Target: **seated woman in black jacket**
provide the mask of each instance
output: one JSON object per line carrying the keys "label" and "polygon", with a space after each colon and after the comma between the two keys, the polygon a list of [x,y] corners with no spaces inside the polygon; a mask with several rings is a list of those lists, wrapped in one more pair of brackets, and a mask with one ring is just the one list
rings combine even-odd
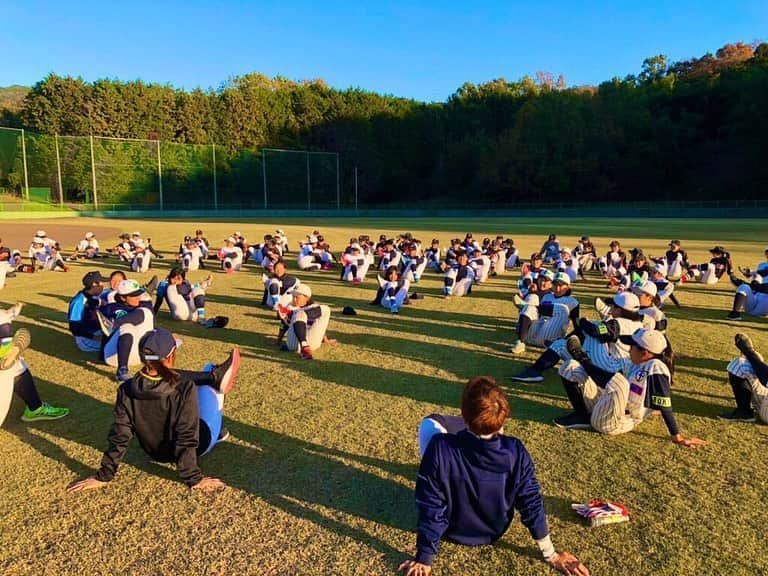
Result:
{"label": "seated woman in black jacket", "polygon": [[239,350],[235,348],[226,361],[203,372],[174,371],[176,342],[172,334],[163,328],[148,332],[139,343],[143,368],[132,377],[120,385],[114,411],[115,419],[108,437],[109,444],[96,475],[71,483],[67,488],[68,493],[100,488],[113,479],[134,434],[146,453],[154,460],[160,462],[175,462],[181,480],[192,489],[208,491],[226,487],[223,481],[203,475],[198,463],[199,457],[212,449],[217,442],[226,439],[228,432],[222,426],[223,400],[232,387],[240,364]]}

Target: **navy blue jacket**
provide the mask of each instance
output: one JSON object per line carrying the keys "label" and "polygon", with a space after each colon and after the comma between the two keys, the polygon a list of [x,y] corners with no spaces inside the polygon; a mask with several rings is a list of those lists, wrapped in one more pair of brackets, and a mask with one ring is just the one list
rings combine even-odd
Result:
{"label": "navy blue jacket", "polygon": [[502,536],[512,521],[515,509],[519,511],[522,521],[536,541],[549,535],[540,488],[535,476],[533,463],[521,440],[501,435],[485,441],[464,429],[456,434],[438,434],[431,440],[422,460],[416,485],[416,503],[418,511],[417,562],[430,565],[442,537],[466,545],[479,545],[490,544]]}

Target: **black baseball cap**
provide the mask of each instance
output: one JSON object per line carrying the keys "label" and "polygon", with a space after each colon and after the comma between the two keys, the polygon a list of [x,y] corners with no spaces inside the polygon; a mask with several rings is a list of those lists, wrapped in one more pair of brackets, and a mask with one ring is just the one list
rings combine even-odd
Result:
{"label": "black baseball cap", "polygon": [[91,271],[83,275],[82,282],[85,287],[90,287],[96,283],[109,282],[110,279],[101,274],[99,271]]}
{"label": "black baseball cap", "polygon": [[168,330],[162,328],[158,328],[149,332],[143,336],[139,343],[139,352],[141,361],[145,362],[148,360],[162,360],[170,356],[177,347],[177,343],[174,337]]}
{"label": "black baseball cap", "polygon": [[717,245],[708,251],[711,253],[719,253],[724,254],[727,250],[722,246]]}
{"label": "black baseball cap", "polygon": [[679,240],[673,240],[668,244],[671,246],[681,246],[681,241]]}

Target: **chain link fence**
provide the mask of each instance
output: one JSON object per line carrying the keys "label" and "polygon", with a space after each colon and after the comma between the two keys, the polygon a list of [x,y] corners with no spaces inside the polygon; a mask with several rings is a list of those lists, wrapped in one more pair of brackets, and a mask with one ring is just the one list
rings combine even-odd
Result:
{"label": "chain link fence", "polygon": [[264,209],[276,208],[341,209],[340,160],[338,153],[273,149],[249,149],[233,151],[222,145],[194,145],[148,140],[85,136],[46,135],[23,130],[0,127],[0,188],[22,199],[79,209],[98,209],[110,206],[124,206],[134,209],[187,210]]}

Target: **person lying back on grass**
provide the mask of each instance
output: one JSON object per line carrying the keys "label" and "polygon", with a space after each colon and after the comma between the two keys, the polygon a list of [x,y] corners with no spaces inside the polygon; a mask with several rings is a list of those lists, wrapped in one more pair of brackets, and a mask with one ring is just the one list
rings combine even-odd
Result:
{"label": "person lying back on grass", "polygon": [[490,377],[475,377],[466,384],[462,397],[461,418],[433,414],[421,422],[419,437],[422,459],[416,484],[415,496],[418,513],[417,552],[414,559],[403,562],[398,568],[409,576],[430,576],[432,560],[437,552],[439,541],[442,537],[464,545],[487,545],[495,542],[506,532],[517,509],[545,559],[553,569],[568,575],[589,576],[589,571],[576,557],[567,552],[556,553],[550,538],[541,492],[530,455],[520,440],[503,434],[503,424],[509,412],[509,404],[503,392]]}

